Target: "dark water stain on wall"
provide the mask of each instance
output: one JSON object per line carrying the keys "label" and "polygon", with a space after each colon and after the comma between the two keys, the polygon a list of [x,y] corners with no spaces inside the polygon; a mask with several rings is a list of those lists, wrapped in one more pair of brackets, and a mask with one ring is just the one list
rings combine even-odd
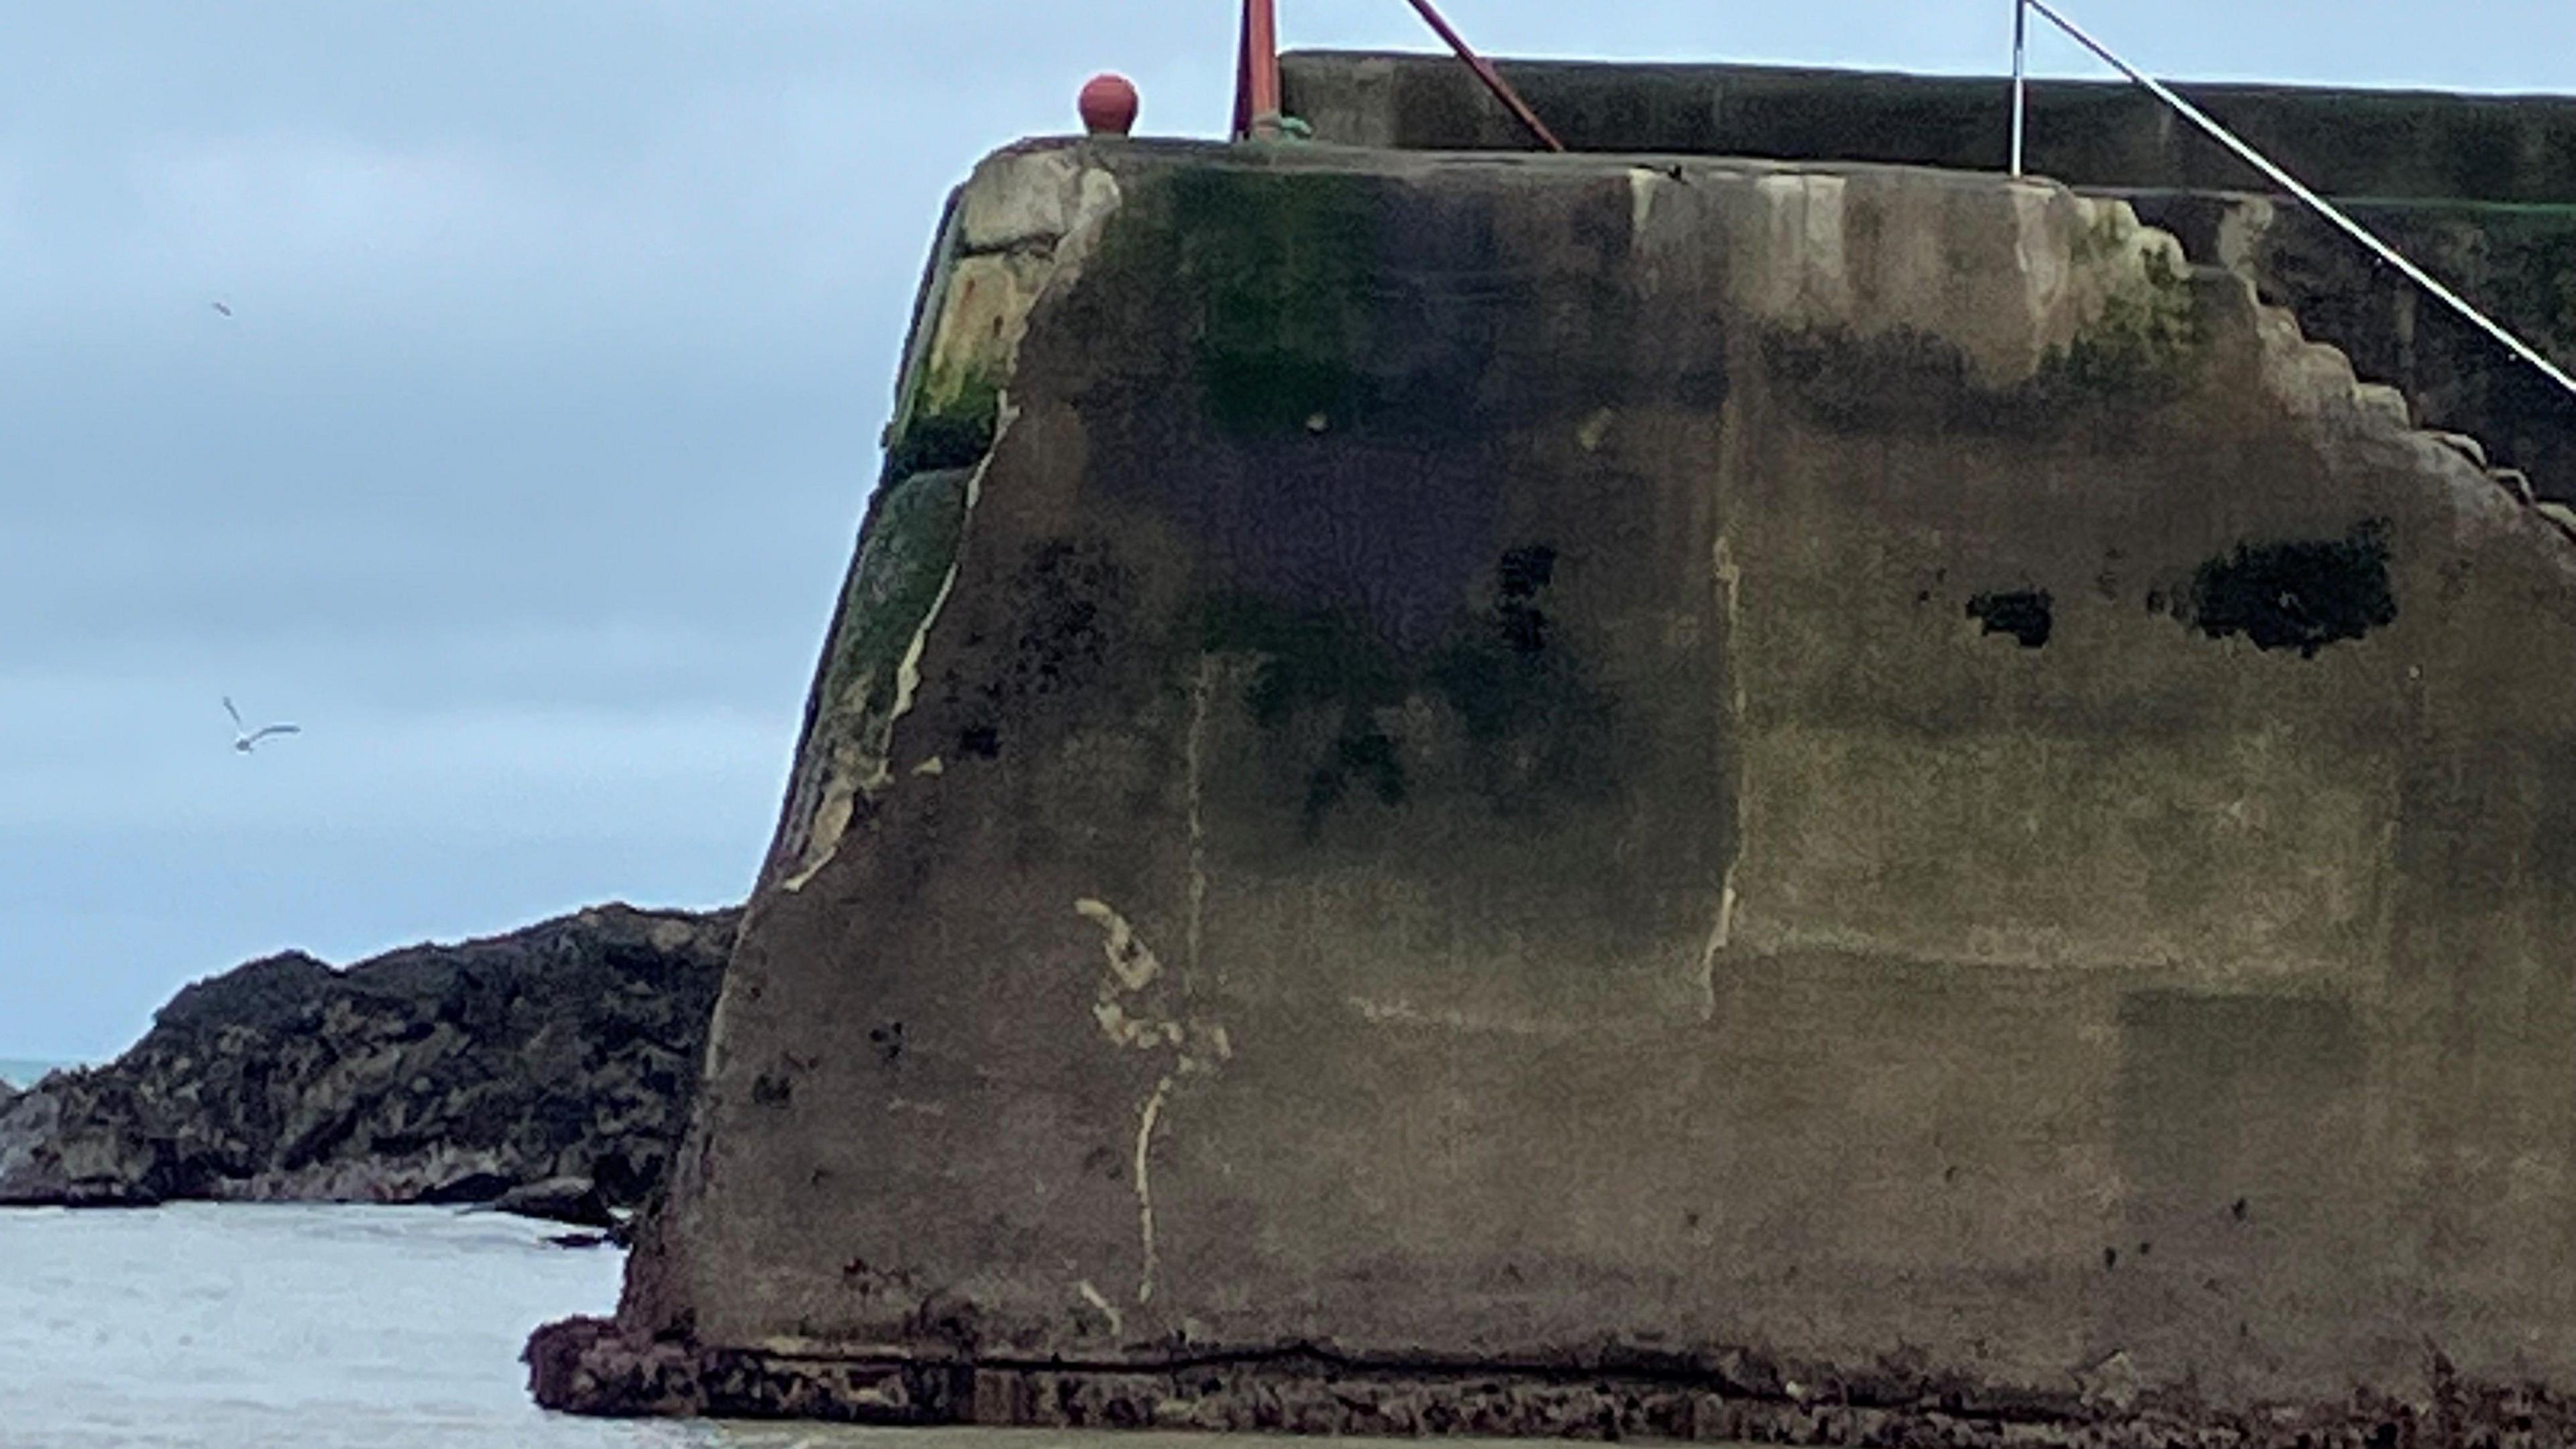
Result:
{"label": "dark water stain on wall", "polygon": [[1364,179],[1330,174],[1204,172],[1184,173],[1170,183],[1178,255],[1171,276],[1200,302],[1197,354],[1205,415],[1234,433],[1294,432],[1313,418],[1338,419],[1364,401],[1363,377],[1356,364],[1366,333],[1368,290],[1374,264],[1372,185]]}
{"label": "dark water stain on wall", "polygon": [[2031,377],[2002,387],[1982,382],[1964,349],[1953,339],[1903,326],[1862,335],[1846,327],[1768,330],[1760,340],[1765,366],[1801,414],[1823,426],[1847,433],[1970,433],[1987,436],[2046,437],[2108,426],[2123,427],[2186,398],[2206,381],[2208,322],[2184,272],[2160,254],[2150,254],[2143,266],[2143,285],[2111,298],[2078,335],[2048,351]]}
{"label": "dark water stain on wall", "polygon": [[1370,785],[1380,802],[1391,806],[1404,800],[1408,785],[1395,743],[1375,723],[1378,712],[1401,703],[1411,688],[1410,672],[1381,632],[1347,610],[1293,608],[1257,594],[1229,593],[1202,604],[1197,634],[1199,649],[1210,654],[1251,654],[1259,659],[1245,688],[1244,706],[1256,726],[1276,732],[1302,712],[1319,711],[1334,717],[1334,738],[1308,772],[1300,818],[1301,833],[1312,836],[1326,814],[1343,801],[1355,777]]}
{"label": "dark water stain on wall", "polygon": [[1003,591],[1015,624],[1007,630],[968,629],[956,652],[960,662],[942,671],[939,698],[954,720],[954,752],[959,759],[996,759],[1017,730],[1041,710],[1062,720],[1086,717],[1104,710],[1102,686],[1114,648],[1135,634],[1135,582],[1128,567],[1099,539],[1054,537],[1027,544]]}
{"label": "dark water stain on wall", "polygon": [[2009,634],[2024,648],[2040,648],[2048,642],[2053,628],[2052,596],[2045,589],[1979,593],[1966,606],[1966,614],[1981,621],[1986,634]]}
{"label": "dark water stain on wall", "polygon": [[1423,653],[1400,649],[1379,629],[1348,610],[1293,609],[1258,596],[1237,594],[1210,600],[1202,609],[1198,643],[1207,652],[1257,655],[1243,702],[1255,725],[1275,731],[1302,714],[1321,712],[1334,718],[1333,735],[1307,774],[1300,828],[1311,835],[1330,811],[1364,793],[1385,806],[1401,805],[1412,789],[1400,743],[1384,721],[1386,714],[1416,697],[1436,701],[1455,718],[1474,754],[1480,787],[1497,813],[1514,815],[1565,797],[1587,798],[1606,777],[1615,710],[1586,663],[1562,641],[1546,604],[1559,567],[1555,547],[1535,543],[1506,550],[1494,566],[1492,604],[1457,621],[1445,640]]}
{"label": "dark water stain on wall", "polygon": [[2262,650],[2293,648],[2308,659],[2328,644],[2361,637],[2394,621],[2398,613],[2389,575],[2388,521],[2376,518],[2356,524],[2341,540],[2298,540],[2238,545],[2229,557],[2206,560],[2195,573],[2188,600],[2188,620],[2213,639],[2241,634]]}

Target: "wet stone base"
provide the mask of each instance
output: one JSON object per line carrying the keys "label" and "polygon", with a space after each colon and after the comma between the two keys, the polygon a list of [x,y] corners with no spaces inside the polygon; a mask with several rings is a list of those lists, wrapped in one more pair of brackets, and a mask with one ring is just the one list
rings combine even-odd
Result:
{"label": "wet stone base", "polygon": [[1156,1369],[817,1358],[632,1340],[600,1319],[571,1319],[538,1329],[525,1352],[534,1397],[546,1408],[598,1416],[790,1419],[872,1424],[1175,1430],[1406,1437],[1431,1435],[1877,1446],[1907,1449],[2025,1446],[2031,1449],[2517,1449],[2576,1445],[2576,1405],[2538,1386],[2483,1385],[2460,1380],[2437,1358],[2421,1403],[2363,1394],[2348,1403],[2243,1415],[2165,1407],[2117,1409],[2076,1399],[1984,1403],[1953,1389],[1899,1402],[1881,1386],[1840,1385],[1828,1395],[1790,1385],[1764,1393],[1670,1376],[1352,1364],[1305,1352],[1189,1362]]}

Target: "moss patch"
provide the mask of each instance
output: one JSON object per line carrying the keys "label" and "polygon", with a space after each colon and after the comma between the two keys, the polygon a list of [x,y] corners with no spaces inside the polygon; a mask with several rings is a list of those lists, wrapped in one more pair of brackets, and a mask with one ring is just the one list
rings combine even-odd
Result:
{"label": "moss patch", "polygon": [[[1192,315],[1193,358],[1203,408],[1213,423],[1238,434],[1282,433],[1302,428],[1318,414],[1339,422],[1365,400],[1359,359],[1365,345],[1375,247],[1370,178],[1323,172],[1275,172],[1209,167],[1179,171],[1156,185],[1153,196],[1132,198],[1128,218],[1105,243],[1104,262],[1154,290],[1178,287]],[[1151,211],[1160,225],[1138,220]]]}
{"label": "moss patch", "polygon": [[2109,298],[2098,318],[2068,345],[2049,350],[2030,379],[2006,388],[1980,384],[1965,352],[1948,338],[1905,327],[1863,338],[1845,329],[1775,330],[1763,338],[1764,361],[1791,401],[1808,417],[1829,427],[1852,432],[1923,431],[2029,436],[2065,431],[2091,418],[2136,416],[2189,396],[2203,375],[2206,327],[2190,287],[2170,261],[2151,252],[2145,285]]}
{"label": "moss patch", "polygon": [[857,722],[858,732],[892,708],[899,664],[936,603],[956,557],[965,517],[969,470],[948,468],[917,472],[888,483],[862,538],[821,692],[827,721]]}
{"label": "moss patch", "polygon": [[972,468],[990,448],[997,429],[1002,390],[998,379],[979,371],[961,370],[934,378],[916,396],[912,410],[898,422],[888,444],[887,477],[900,480],[924,471]]}
{"label": "moss patch", "polygon": [[2187,391],[2206,339],[2205,326],[2183,270],[2163,251],[2144,254],[2142,283],[2108,297],[2099,316],[2065,347],[2051,350],[2028,386],[2046,403],[2061,405],[2090,400],[2126,405],[2167,403]]}

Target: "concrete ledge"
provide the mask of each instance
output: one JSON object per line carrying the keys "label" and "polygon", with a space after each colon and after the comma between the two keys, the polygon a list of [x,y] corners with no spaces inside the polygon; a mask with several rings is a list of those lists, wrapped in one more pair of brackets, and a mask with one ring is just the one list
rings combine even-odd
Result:
{"label": "concrete ledge", "polygon": [[1274,1433],[1372,1437],[1448,1436],[1896,1446],[2082,1446],[2087,1449],[2350,1449],[2390,1444],[2563,1443],[2576,1439],[2576,1412],[2541,1388],[2463,1382],[2437,1355],[2418,1397],[2355,1396],[2350,1402],[2277,1406],[2248,1415],[2138,1398],[2116,1359],[2057,1396],[1996,1389],[1890,1362],[1855,1373],[1735,1351],[1688,1356],[1607,1347],[1586,1358],[1532,1365],[1369,1362],[1308,1348],[1092,1365],[786,1355],[632,1341],[601,1319],[572,1319],[539,1329],[525,1356],[535,1397],[544,1407],[601,1416],[790,1419],[867,1424]]}

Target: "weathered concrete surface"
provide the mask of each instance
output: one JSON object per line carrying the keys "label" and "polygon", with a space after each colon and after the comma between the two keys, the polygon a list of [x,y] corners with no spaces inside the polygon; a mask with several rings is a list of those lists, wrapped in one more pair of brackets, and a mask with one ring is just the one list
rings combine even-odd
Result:
{"label": "weathered concrete surface", "polygon": [[[2478,438],[2495,466],[2521,471],[2541,498],[2576,501],[2576,399],[2292,199],[2146,93],[2126,83],[2042,81],[2031,86],[2028,170],[2132,202],[2149,222],[2177,232],[2195,260],[2231,265],[2257,280],[2264,301],[2291,308],[2309,334],[2346,352],[2365,376],[2403,389],[2420,423]],[[2193,99],[2560,366],[2576,372],[2576,97],[2476,96],[2275,86],[2185,84]],[[1801,161],[1872,161],[2002,172],[2009,152],[2008,81],[1749,66],[1502,62],[1503,68],[1572,147],[1587,151],[1751,156]],[[1329,141],[1410,149],[1523,149],[1530,143],[1516,121],[1461,67],[1445,57],[1302,52],[1283,59],[1287,107]]]}
{"label": "weathered concrete surface", "polygon": [[[2265,300],[2290,308],[2310,335],[2344,351],[2362,374],[2404,390],[2419,423],[2476,439],[2490,465],[2518,470],[2541,499],[2576,501],[2576,397],[2370,254],[2322,218],[2289,200],[2242,194],[2126,192],[2141,217],[2175,233],[2194,258],[2232,267],[2256,281]],[[2353,212],[2373,231],[2567,371],[2576,371],[2576,190],[2560,205],[2501,206],[2474,202],[2393,202],[2356,205]]]}
{"label": "weathered concrete surface", "polygon": [[[1500,60],[1497,66],[1568,146],[1581,151],[1752,156],[1792,161],[1863,161],[2001,172],[2009,158],[2009,80],[1773,67]],[[2576,96],[2488,96],[2270,85],[2179,83],[2175,89],[2313,187],[2331,196],[2562,204],[2576,199]],[[1421,150],[1528,149],[1529,135],[1468,71],[1446,55],[1295,52],[1282,58],[1284,106],[1326,142]],[[2244,162],[2125,81],[2033,80],[2028,91],[2027,167],[2078,186],[2242,190],[2260,179]]]}
{"label": "weathered concrete surface", "polygon": [[1100,144],[1015,149],[982,167],[943,228],[881,488],[827,649],[779,836],[728,973],[690,1136],[614,1323],[553,1326],[529,1350],[539,1398],[586,1411],[2030,1443],[2417,1442],[2570,1422],[2543,1389],[2576,1378],[2576,979],[2576,788],[2558,768],[2576,729],[2576,550],[2562,531],[2223,269],[2185,267],[2174,239],[2053,184],[1869,167]]}

